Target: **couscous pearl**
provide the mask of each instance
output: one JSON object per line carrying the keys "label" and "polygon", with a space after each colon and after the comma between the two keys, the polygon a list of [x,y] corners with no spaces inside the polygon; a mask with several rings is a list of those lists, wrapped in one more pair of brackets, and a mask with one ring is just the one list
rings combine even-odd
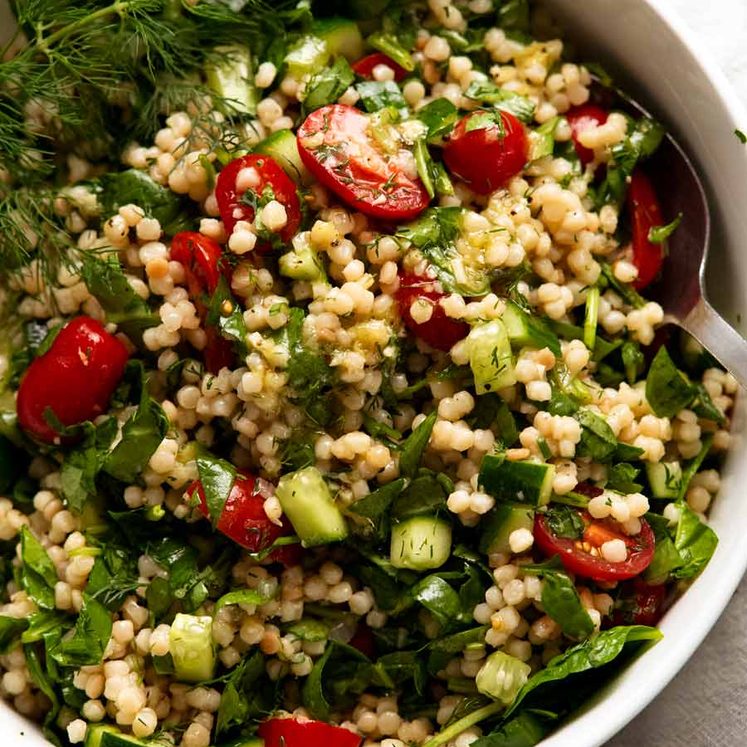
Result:
{"label": "couscous pearl", "polygon": [[605,560],[616,563],[624,562],[627,558],[627,548],[625,542],[620,539],[614,539],[603,543],[601,546],[600,551]]}

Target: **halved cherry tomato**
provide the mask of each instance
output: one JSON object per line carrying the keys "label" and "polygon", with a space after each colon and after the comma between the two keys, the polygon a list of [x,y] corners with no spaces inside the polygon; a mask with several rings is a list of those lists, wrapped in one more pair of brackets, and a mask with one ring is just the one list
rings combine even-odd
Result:
{"label": "halved cherry tomato", "polygon": [[667,594],[666,585],[650,585],[641,579],[636,577],[622,592],[620,598],[620,605],[614,612],[612,616],[613,625],[635,624],[651,626],[655,626],[662,617],[664,604]]}
{"label": "halved cherry tomato", "polygon": [[[450,318],[438,301],[447,295],[437,289],[435,281],[413,275],[400,275],[400,283],[395,295],[400,313],[407,328],[419,338],[435,349],[447,351],[457,342],[467,336],[469,332],[469,325],[464,322]],[[430,319],[425,322],[416,322],[411,313],[411,306],[417,299],[425,299],[432,303],[432,313]]]}
{"label": "halved cherry tomato", "polygon": [[[207,313],[207,305],[209,298],[217,289],[221,276],[230,279],[230,267],[223,254],[221,246],[213,239],[197,232],[186,231],[177,233],[171,241],[170,258],[181,263],[184,267],[190,297],[204,320]],[[232,343],[221,336],[220,332],[213,326],[207,324],[205,328],[207,339],[204,354],[206,368],[212,373],[216,374],[224,367],[230,367],[235,359]]]}
{"label": "halved cherry tomato", "polygon": [[373,69],[380,65],[384,65],[390,68],[394,73],[394,81],[399,82],[407,76],[407,71],[385,54],[380,52],[376,52],[368,55],[358,60],[351,66],[356,75],[367,80],[373,80]]}
{"label": "halved cherry tomato", "polygon": [[492,112],[476,111],[467,115],[457,123],[446,142],[443,155],[445,163],[451,172],[465,182],[477,194],[488,194],[504,186],[507,181],[522,170],[528,158],[528,141],[524,126],[513,114],[501,111]]}
{"label": "halved cherry tomato", "polygon": [[264,741],[264,747],[358,747],[362,740],[360,736],[344,728],[319,721],[289,718],[272,718],[261,723],[258,729],[258,734]]}
{"label": "halved cherry tomato", "polygon": [[428,207],[429,197],[420,179],[406,174],[402,164],[403,151],[391,154],[384,152],[370,132],[370,118],[361,111],[350,106],[332,104],[312,112],[298,130],[297,139],[301,159],[317,180],[333,192],[345,203],[367,215],[389,221],[411,220]]}
{"label": "halved cherry tomato", "polygon": [[106,331],[101,323],[87,316],[81,316],[72,320],[58,333],[49,350],[32,362],[20,383],[16,404],[19,424],[26,432],[40,440],[49,443],[57,442],[61,435],[46,421],[45,412],[49,409],[62,425],[70,426],[93,419],[104,412],[114,391],[122,377],[129,355],[126,347],[121,341]]}
{"label": "halved cherry tomato", "polygon": [[[270,520],[264,510],[264,501],[274,493],[274,486],[264,479],[255,477],[248,473],[238,473],[224,506],[217,525],[219,531],[242,547],[252,552],[259,552],[269,547],[279,537],[288,535],[293,533],[290,523],[284,516],[280,527]],[[196,479],[187,490],[187,495],[191,497],[196,492],[199,498],[199,510],[206,517],[210,517],[203,487],[200,481]],[[270,561],[283,562],[294,555],[282,551],[289,550],[294,546],[276,548],[269,557]]]}
{"label": "halved cherry tomato", "polygon": [[638,270],[638,275],[633,284],[636,290],[643,290],[655,280],[661,271],[663,260],[663,248],[661,244],[654,244],[649,239],[650,229],[664,224],[661,210],[655,190],[650,180],[639,168],[633,172],[627,194],[627,204],[630,217],[632,233],[633,263]]}
{"label": "halved cherry tomato", "polygon": [[[300,203],[295,184],[277,162],[267,155],[250,154],[232,161],[220,171],[216,183],[215,192],[219,210],[226,233],[229,237],[239,220],[251,222],[255,217],[255,208],[245,197],[250,190],[257,199],[264,197],[266,192],[271,191],[273,197],[285,207],[287,216],[287,224],[278,234],[284,242],[289,242],[296,233],[301,221],[301,212]],[[251,168],[256,169],[259,183],[251,189],[239,194],[237,190],[237,179],[241,170]]]}
{"label": "halved cherry tomato", "polygon": [[640,574],[652,562],[655,546],[655,540],[653,532],[645,519],[641,519],[641,532],[635,536],[628,536],[616,528],[611,520],[595,520],[586,511],[578,511],[586,527],[583,536],[583,542],[597,548],[609,540],[620,539],[626,543],[628,553],[627,560],[620,562],[609,562],[599,555],[588,552],[582,547],[582,541],[555,536],[542,514],[538,513],[535,518],[534,535],[536,545],[544,553],[550,556],[557,555],[567,570],[573,573],[599,581],[615,581],[628,579]]}
{"label": "halved cherry tomato", "polygon": [[580,143],[579,139],[579,135],[583,132],[589,129],[594,128],[605,123],[609,114],[606,110],[594,104],[587,103],[570,109],[565,115],[570,125],[573,143],[577,154],[583,165],[590,163],[594,158],[594,152]]}

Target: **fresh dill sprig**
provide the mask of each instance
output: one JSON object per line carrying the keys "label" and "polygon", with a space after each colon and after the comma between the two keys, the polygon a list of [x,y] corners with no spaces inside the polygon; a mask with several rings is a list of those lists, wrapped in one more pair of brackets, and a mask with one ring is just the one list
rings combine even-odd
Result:
{"label": "fresh dill sprig", "polygon": [[[68,182],[67,159],[71,154],[108,167],[120,163],[121,150],[135,138],[146,140],[162,127],[165,116],[194,102],[206,102],[208,93],[203,77],[205,63],[217,45],[228,43],[247,44],[257,56],[262,54],[272,40],[285,39],[288,23],[303,18],[303,1],[297,7],[291,0],[269,3],[260,0],[114,0],[15,0],[13,7],[19,25],[16,34],[0,52],[0,237],[0,277],[39,255],[40,265],[57,266],[74,242],[52,210],[53,186]],[[211,130],[213,140],[221,143],[226,137]]]}

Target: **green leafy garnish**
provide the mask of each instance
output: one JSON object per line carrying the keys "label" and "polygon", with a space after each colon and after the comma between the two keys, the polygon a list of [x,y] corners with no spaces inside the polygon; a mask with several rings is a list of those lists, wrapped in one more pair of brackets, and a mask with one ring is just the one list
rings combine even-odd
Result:
{"label": "green leafy garnish", "polygon": [[651,227],[648,234],[648,241],[655,244],[661,244],[678,228],[681,223],[683,215],[680,211],[675,219],[665,225]]}
{"label": "green leafy garnish", "polygon": [[303,108],[305,113],[309,113],[326,105],[337,101],[354,82],[355,76],[347,60],[343,57],[337,57],[331,66],[324,68],[315,74],[308,83],[303,101]]}
{"label": "green leafy garnish", "polygon": [[206,451],[201,451],[196,460],[200,482],[203,490],[209,515],[214,525],[218,523],[227,499],[233,487],[236,476],[236,469],[232,464],[225,460],[218,458]]}

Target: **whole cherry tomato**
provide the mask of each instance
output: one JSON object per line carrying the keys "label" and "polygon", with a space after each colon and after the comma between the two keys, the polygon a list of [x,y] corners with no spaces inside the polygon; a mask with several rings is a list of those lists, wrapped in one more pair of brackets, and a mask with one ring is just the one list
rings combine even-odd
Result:
{"label": "whole cherry tomato", "polygon": [[515,116],[507,112],[495,111],[476,111],[467,115],[457,123],[446,142],[443,155],[445,163],[450,171],[465,182],[473,191],[484,195],[503,187],[509,179],[520,172],[526,163],[528,155],[528,141],[524,126]]}
{"label": "whole cherry tomato", "polygon": [[612,621],[613,625],[620,625],[631,624],[653,626],[657,625],[662,616],[664,603],[667,595],[666,585],[650,585],[640,578],[636,578],[622,591],[618,608],[614,610]]}
{"label": "whole cherry tomato", "polygon": [[655,190],[650,179],[638,168],[632,175],[627,194],[627,204],[630,217],[632,234],[633,263],[638,270],[638,275],[633,284],[636,290],[643,290],[657,278],[663,265],[663,248],[661,244],[652,243],[649,239],[649,230],[664,224],[662,213]]}
{"label": "whole cherry tomato", "polygon": [[[539,513],[535,516],[534,533],[535,543],[542,552],[549,556],[557,555],[567,570],[578,575],[600,581],[615,581],[628,579],[641,574],[652,561],[655,547],[655,538],[650,526],[645,519],[641,519],[641,530],[638,535],[628,536],[616,528],[611,520],[595,520],[586,511],[578,511],[585,525],[583,541],[555,535],[543,515]],[[596,549],[606,542],[615,539],[622,539],[627,548],[627,559],[621,562],[611,562],[606,560],[597,553],[593,554],[584,549],[584,543]]]}
{"label": "whole cherry tomato", "polygon": [[362,740],[360,736],[344,728],[318,721],[287,717],[289,718],[272,718],[261,723],[258,730],[258,734],[264,741],[264,747],[358,747]]}
{"label": "whole cherry tomato", "polygon": [[[438,301],[447,295],[438,289],[435,281],[413,275],[404,274],[400,276],[399,288],[395,295],[400,313],[407,328],[416,336],[435,349],[447,351],[457,342],[467,336],[469,332],[469,325],[464,322],[450,318]],[[424,299],[432,303],[432,312],[430,318],[424,322],[417,322],[413,317],[411,311],[412,304],[419,299]]]}
{"label": "whole cherry tomato", "polygon": [[571,108],[565,115],[570,126],[574,147],[579,158],[584,166],[594,160],[594,152],[580,143],[579,139],[579,135],[586,130],[594,128],[605,123],[608,117],[608,112],[595,104],[588,103]]}
{"label": "whole cherry tomato", "polygon": [[[281,203],[286,209],[287,221],[285,227],[278,233],[283,242],[289,242],[297,232],[301,221],[301,208],[296,185],[277,162],[268,155],[250,154],[233,160],[221,170],[217,178],[215,192],[219,210],[227,236],[231,234],[238,220],[252,222],[255,217],[255,206],[262,198],[269,197]],[[256,184],[240,193],[236,183],[241,171],[251,168],[256,171]],[[267,243],[257,245],[257,249],[266,251],[271,247]]]}
{"label": "whole cherry tomato", "polygon": [[[274,493],[274,486],[264,479],[255,477],[247,473],[238,473],[225,503],[217,524],[217,530],[250,552],[259,552],[269,547],[277,538],[294,533],[289,522],[284,516],[280,527],[267,517],[264,508],[264,501]],[[288,563],[297,558],[299,548],[291,545],[275,549],[268,557],[272,561]],[[204,516],[210,517],[203,487],[200,481],[196,479],[186,491],[190,497],[197,493],[199,500],[199,510]]]}
{"label": "whole cherry tomato", "polygon": [[72,320],[60,331],[49,350],[32,362],[20,383],[17,399],[17,409],[19,424],[26,432],[40,440],[49,443],[59,442],[60,435],[47,421],[45,414],[48,410],[63,426],[70,426],[94,419],[105,411],[112,395],[122,377],[129,353],[123,343],[105,330],[101,323],[87,316],[81,316]]}
{"label": "whole cherry tomato", "polygon": [[403,151],[387,154],[370,132],[370,117],[351,106],[332,104],[312,112],[298,130],[297,138],[300,155],[304,163],[315,178],[349,206],[367,215],[387,221],[401,221],[413,219],[426,209],[430,200],[420,178],[406,174],[402,164]]}
{"label": "whole cherry tomato", "polygon": [[385,54],[380,52],[376,52],[368,55],[358,60],[351,66],[356,75],[367,80],[372,80],[374,68],[381,65],[389,67],[394,73],[394,80],[398,82],[402,81],[407,75],[407,71]]}

